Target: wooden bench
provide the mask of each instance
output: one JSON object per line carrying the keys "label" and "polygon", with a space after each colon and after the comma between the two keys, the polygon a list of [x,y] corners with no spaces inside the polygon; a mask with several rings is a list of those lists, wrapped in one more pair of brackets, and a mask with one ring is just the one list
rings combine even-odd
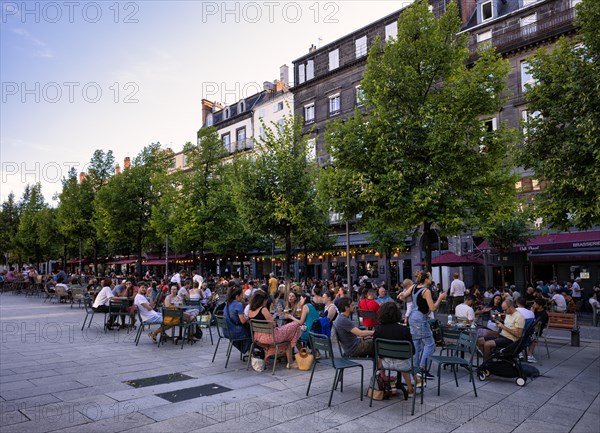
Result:
{"label": "wooden bench", "polygon": [[[568,313],[548,312],[549,321],[548,322],[547,329],[565,330],[571,331],[571,345],[578,345],[579,335],[579,328],[577,322],[577,315],[572,313]],[[577,340],[577,344],[573,343]]]}

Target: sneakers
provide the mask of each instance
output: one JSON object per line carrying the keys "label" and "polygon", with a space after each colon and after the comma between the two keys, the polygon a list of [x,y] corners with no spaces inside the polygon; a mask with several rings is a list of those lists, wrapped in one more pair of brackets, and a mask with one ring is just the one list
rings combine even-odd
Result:
{"label": "sneakers", "polygon": [[435,376],[431,374],[427,371],[425,370],[421,370],[421,371],[417,373],[417,377],[424,378],[426,379],[424,380],[431,380],[435,379]]}
{"label": "sneakers", "polygon": [[532,355],[530,355],[529,357],[528,355],[527,362],[530,363],[537,363],[537,362],[536,358]]}

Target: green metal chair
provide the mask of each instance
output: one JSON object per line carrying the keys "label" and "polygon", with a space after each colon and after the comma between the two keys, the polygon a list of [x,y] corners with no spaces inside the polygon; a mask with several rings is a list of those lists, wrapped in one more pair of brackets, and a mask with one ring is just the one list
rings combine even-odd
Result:
{"label": "green metal chair", "polygon": [[[378,359],[381,357],[403,360],[410,360],[410,368],[405,370],[396,370],[400,373],[403,372],[407,372],[412,376],[415,392],[417,385],[417,374],[420,370],[420,368],[414,366],[414,358],[413,347],[411,343],[407,341],[390,340],[377,338],[374,342],[375,350],[375,356],[373,364],[373,374],[371,378],[371,388],[374,389],[376,376],[379,370],[378,363]],[[421,387],[421,404],[423,404],[424,394],[424,380],[421,380],[420,389]],[[411,415],[414,415],[416,398],[416,391],[413,396],[412,410]],[[370,399],[370,407],[372,406],[373,396],[373,392]]]}
{"label": "green metal chair", "polygon": [[[430,356],[430,359],[438,363],[438,396],[440,395],[441,381],[441,371],[443,366],[448,365],[453,366],[451,367],[460,366],[466,368],[469,373],[470,382],[472,382],[475,396],[477,397],[477,392],[473,375],[474,371],[473,358],[476,351],[476,339],[477,337],[466,332],[462,332],[459,337],[456,344],[455,355],[453,356]],[[458,384],[456,368],[452,368],[457,388]],[[467,358],[462,358],[457,355],[461,352],[467,355]]]}
{"label": "green metal chair", "polygon": [[[225,368],[227,368],[234,342],[250,342],[251,340],[249,337],[245,338],[232,338],[225,335],[231,335],[228,325],[224,317],[215,315],[216,320],[217,324],[217,329],[218,339],[213,356],[212,360],[213,364],[218,350],[221,339],[227,339],[229,342],[228,347],[226,353],[227,357],[226,359]],[[244,355],[240,351],[240,360],[242,360]]]}
{"label": "green metal chair", "polygon": [[[130,313],[127,311],[130,305],[129,300],[123,299],[115,299],[111,298],[109,301],[109,309],[107,315],[105,315],[105,320],[104,329],[106,334],[108,328],[107,317],[108,315],[108,322],[112,323],[112,324],[116,323],[119,317],[124,317],[124,321],[126,325],[128,316],[130,319]],[[131,326],[131,319],[130,322],[127,326],[127,330],[128,334]]]}
{"label": "green metal chair", "polygon": [[139,306],[136,310],[138,316],[139,322],[137,333],[135,339],[135,341],[136,347],[139,343],[139,341],[141,337],[142,332],[143,332],[146,326],[151,327],[153,325],[162,326],[162,323],[153,322],[151,323],[147,322],[143,320],[140,311],[140,310]]}
{"label": "green metal chair", "polygon": [[[335,375],[329,398],[328,406],[330,407],[334,391],[337,387],[338,383],[340,384],[340,392],[343,392],[343,374],[345,369],[358,367],[361,369],[360,392],[360,399],[363,400],[363,391],[364,369],[362,365],[346,358],[338,357],[334,356],[333,350],[330,338],[324,335],[310,332],[309,336],[312,349],[317,350],[322,354],[321,358],[314,361],[307,389],[306,395],[308,396],[316,366],[319,364],[325,365],[335,369]],[[324,359],[323,354],[327,355]]]}
{"label": "green metal chair", "polygon": [[[252,343],[249,354],[252,354],[255,346],[257,345],[261,345],[256,339],[257,334],[266,334],[272,337],[273,344],[271,345],[275,347],[275,352],[273,362],[273,367],[272,374],[274,375],[280,348],[283,348],[283,354],[285,354],[285,350],[290,346],[291,342],[287,341],[275,343],[275,334],[274,336],[275,323],[268,321],[251,319],[250,324]],[[248,356],[247,369],[249,369],[252,356]]]}

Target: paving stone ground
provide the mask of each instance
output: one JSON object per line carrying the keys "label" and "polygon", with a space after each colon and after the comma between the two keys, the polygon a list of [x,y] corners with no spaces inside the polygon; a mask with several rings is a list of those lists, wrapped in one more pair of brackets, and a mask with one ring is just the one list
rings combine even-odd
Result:
{"label": "paving stone ground", "polygon": [[[96,315],[90,329],[81,330],[85,310],[63,304],[44,303],[42,298],[18,296],[5,292],[0,297],[0,432],[170,432],[174,431],[189,432],[354,432],[600,432],[600,328],[583,327],[581,347],[571,347],[568,332],[553,332],[550,344],[550,358],[545,357],[545,348],[538,348],[538,368],[543,375],[519,388],[512,379],[490,378],[484,382],[476,381],[479,397],[475,397],[467,375],[461,371],[457,388],[449,370],[442,373],[441,396],[437,397],[437,381],[430,381],[425,391],[423,406],[417,401],[415,416],[410,415],[411,402],[397,398],[369,403],[368,399],[359,400],[359,369],[346,371],[343,393],[335,391],[331,408],[327,404],[334,370],[317,369],[309,397],[305,393],[310,373],[285,369],[283,364],[278,365],[276,373],[247,371],[234,348],[228,368],[224,368],[226,344],[219,348],[215,363],[211,363],[214,350],[207,333],[201,342],[183,349],[170,343],[157,348],[144,333],[138,347],[134,343],[135,333],[102,330],[102,315]],[[213,383],[233,389],[221,394],[171,404],[156,394]],[[171,373],[183,373],[194,379],[134,389],[122,382]],[[366,390],[372,367],[370,362],[364,360],[365,374],[363,382]]]}

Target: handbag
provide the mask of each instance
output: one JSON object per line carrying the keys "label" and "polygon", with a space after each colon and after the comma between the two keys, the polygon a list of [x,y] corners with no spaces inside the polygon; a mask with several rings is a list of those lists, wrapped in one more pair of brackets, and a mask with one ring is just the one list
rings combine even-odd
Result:
{"label": "handbag", "polygon": [[298,366],[298,369],[302,371],[306,371],[310,370],[313,364],[314,360],[314,355],[308,352],[307,348],[302,348],[295,356],[295,360]]}
{"label": "handbag", "polygon": [[263,359],[253,356],[251,358],[251,365],[252,367],[255,371],[260,372],[264,371],[265,367],[265,362]]}

